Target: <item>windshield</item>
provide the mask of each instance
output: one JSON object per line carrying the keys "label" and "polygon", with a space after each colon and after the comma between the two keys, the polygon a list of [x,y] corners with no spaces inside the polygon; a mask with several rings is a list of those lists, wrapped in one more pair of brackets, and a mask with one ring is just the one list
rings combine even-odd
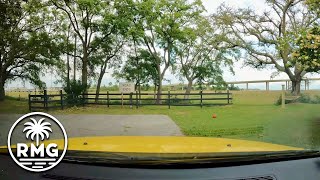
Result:
{"label": "windshield", "polygon": [[[65,146],[61,140],[68,140],[68,151],[66,158],[98,158],[111,155],[115,161],[119,157],[136,162],[146,157],[152,160],[157,159],[208,157],[207,158],[273,156],[274,154],[295,156],[305,152],[313,153],[320,149],[320,51],[320,4],[311,0],[271,1],[221,0],[217,1],[205,0],[47,0],[1,0],[0,47],[0,146],[23,147],[18,142],[35,142],[34,146],[38,148],[49,139]],[[31,112],[44,112],[53,116],[64,126],[65,132],[61,131],[61,135],[54,134],[61,124],[48,126],[44,119],[33,119],[30,123],[17,124],[17,132],[12,131],[13,125],[20,116]]]}

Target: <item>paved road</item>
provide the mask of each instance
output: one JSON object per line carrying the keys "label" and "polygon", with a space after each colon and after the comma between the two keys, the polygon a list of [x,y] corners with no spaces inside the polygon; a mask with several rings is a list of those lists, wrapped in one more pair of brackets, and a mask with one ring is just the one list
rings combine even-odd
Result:
{"label": "paved road", "polygon": [[[68,137],[95,136],[126,136],[124,135],[133,136],[183,136],[178,126],[167,116],[163,115],[54,115],[63,125],[67,131]],[[6,145],[8,132],[10,128],[13,124],[21,115],[0,115],[0,145]],[[25,139],[23,134],[21,132],[21,138]]]}

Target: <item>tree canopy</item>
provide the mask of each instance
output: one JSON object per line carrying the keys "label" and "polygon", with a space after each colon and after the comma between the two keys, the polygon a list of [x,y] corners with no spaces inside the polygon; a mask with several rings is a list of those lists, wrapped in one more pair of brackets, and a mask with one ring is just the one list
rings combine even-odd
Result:
{"label": "tree canopy", "polygon": [[293,54],[293,56],[303,67],[307,72],[319,72],[320,70],[320,26],[316,26],[302,33],[296,41],[298,47],[297,48]]}
{"label": "tree canopy", "polygon": [[51,65],[52,67],[60,65],[60,59],[59,42],[52,35],[52,31],[50,21],[50,17],[42,16],[45,12],[37,11],[38,8],[43,8],[46,10],[37,0],[31,0],[27,3],[17,0],[1,0],[0,5],[1,18],[0,25],[0,32],[1,36],[0,43],[0,100],[4,100],[4,84],[11,80],[20,79],[27,80],[40,87],[42,87],[43,83],[40,79],[41,72],[44,72],[43,65]]}
{"label": "tree canopy", "polygon": [[319,16],[313,12],[308,10],[303,1],[297,0],[290,0],[286,1],[282,0],[266,0],[266,10],[263,12],[257,12],[249,8],[244,8],[234,9],[225,5],[221,5],[217,13],[213,15],[214,20],[219,24],[222,30],[228,32],[228,39],[226,42],[239,48],[245,52],[243,58],[246,64],[256,68],[264,68],[267,66],[272,66],[276,69],[276,73],[285,72],[292,82],[292,93],[296,94],[300,94],[300,86],[301,80],[306,73],[305,69],[291,54],[294,52],[294,42],[297,36],[300,34],[301,30],[310,28],[319,18]]}
{"label": "tree canopy", "polygon": [[[320,65],[319,48],[320,43],[319,32],[319,0],[265,0],[266,9],[260,12],[250,8],[235,8],[222,4],[215,13],[208,15],[201,0],[91,0],[0,0],[0,100],[4,99],[4,85],[10,81],[18,78],[29,81],[38,86],[45,85],[41,81],[41,75],[46,69],[55,70],[61,78],[70,85],[70,56],[73,60],[74,81],[80,86],[88,88],[91,81],[96,81],[96,94],[99,94],[104,76],[110,68],[117,80],[134,81],[137,87],[152,83],[157,91],[157,103],[161,103],[161,97],[162,85],[169,71],[174,75],[188,82],[186,94],[189,94],[194,83],[220,86],[224,85],[223,74],[226,67],[233,73],[233,61],[239,60],[254,68],[263,68],[272,67],[275,71],[272,75],[286,73],[292,82],[292,93],[300,94],[300,84],[305,75],[310,72],[319,72]],[[80,80],[75,74],[80,71]]]}
{"label": "tree canopy", "polygon": [[158,80],[157,101],[159,104],[161,101],[161,96],[162,82],[167,71],[170,67],[174,68],[176,56],[175,46],[180,42],[186,41],[186,36],[190,31],[192,22],[196,21],[203,11],[204,13],[204,8],[200,0],[191,1],[191,2],[183,0],[155,0],[137,1],[127,0],[125,8],[131,10],[130,13],[133,13],[132,26],[134,26],[131,33],[135,41],[140,45],[144,46],[154,58],[156,61],[158,74],[159,74]]}

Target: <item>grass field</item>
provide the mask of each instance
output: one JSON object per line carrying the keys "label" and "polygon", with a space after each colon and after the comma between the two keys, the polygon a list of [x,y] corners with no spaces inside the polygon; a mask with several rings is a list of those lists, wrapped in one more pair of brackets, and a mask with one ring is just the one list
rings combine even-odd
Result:
{"label": "grass field", "polygon": [[[145,106],[138,109],[131,109],[128,107],[122,108],[118,106],[112,106],[108,108],[105,106],[99,106],[75,107],[64,110],[55,111],[50,113],[61,114],[152,114],[164,114],[170,116],[187,136],[204,136],[223,137],[245,139],[261,141],[287,145],[306,148],[316,148],[320,149],[320,113],[319,115],[320,104],[302,104],[300,103],[287,105],[284,110],[279,106],[275,106],[274,103],[282,92],[278,91],[237,91],[233,93],[233,105],[225,106],[203,107],[205,108],[195,107],[173,107],[169,109],[165,106]],[[27,102],[9,99],[0,103],[0,113],[23,113],[27,112]],[[308,91],[307,94],[316,95],[320,95],[320,91]],[[216,114],[217,118],[212,118],[212,114]]]}

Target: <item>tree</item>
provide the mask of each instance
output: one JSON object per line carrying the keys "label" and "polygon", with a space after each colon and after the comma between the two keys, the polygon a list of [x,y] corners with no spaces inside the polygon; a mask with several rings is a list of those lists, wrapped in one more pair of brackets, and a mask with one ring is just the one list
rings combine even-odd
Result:
{"label": "tree", "polygon": [[191,1],[179,0],[153,0],[137,1],[127,0],[124,11],[128,11],[134,12],[132,22],[134,27],[132,31],[133,36],[137,39],[137,43],[144,45],[146,48],[156,61],[157,67],[157,71],[159,72],[157,92],[157,103],[161,103],[162,82],[166,72],[170,67],[173,68],[175,63],[176,55],[174,48],[177,42],[183,40],[188,32],[188,27],[194,20],[198,16],[205,10],[200,0]]}
{"label": "tree", "polygon": [[219,31],[220,34],[216,34],[213,28],[205,17],[199,17],[190,30],[185,41],[181,42],[176,48],[177,53],[177,57],[180,63],[180,70],[182,75],[187,79],[188,83],[185,98],[189,98],[187,94],[190,94],[193,83],[196,81],[201,85],[205,82],[211,84],[219,84],[223,83],[222,71],[220,67],[223,64],[231,67],[233,54],[235,53],[233,49],[228,49],[227,47],[223,47],[222,38],[226,35]]}
{"label": "tree", "polygon": [[121,54],[123,46],[125,41],[121,35],[112,35],[112,37],[110,32],[110,35],[105,36],[101,38],[97,38],[94,44],[97,43],[96,48],[93,53],[92,57],[90,59],[93,71],[97,66],[99,67],[98,80],[96,88],[96,103],[98,101],[102,80],[106,72],[107,67],[118,67],[121,62]]}
{"label": "tree", "polygon": [[157,85],[158,77],[157,64],[156,64],[153,56],[146,50],[140,49],[137,54],[137,55],[133,56],[129,56],[126,62],[120,72],[115,72],[114,75],[115,77],[120,79],[124,79],[131,82],[135,82],[135,85],[136,89],[139,89],[139,95],[141,92],[141,85],[150,83],[152,81],[155,86]]}
{"label": "tree", "polygon": [[[103,15],[108,11],[109,1],[93,0],[49,0],[49,4],[53,8],[53,13],[57,15],[56,17],[58,21],[64,21],[66,17],[72,28],[77,38],[79,38],[81,43],[81,54],[76,56],[81,59],[82,65],[82,72],[81,79],[84,86],[88,87],[88,82],[89,58],[92,52],[95,48],[92,43],[94,38],[96,38],[98,35],[99,28],[103,19]],[[64,14],[66,16],[60,16],[60,14]]]}
{"label": "tree", "polygon": [[319,17],[312,12],[307,10],[305,4],[300,0],[266,0],[266,10],[263,12],[256,12],[249,8],[235,10],[224,5],[220,6],[219,10],[213,17],[223,30],[228,32],[228,39],[226,42],[239,48],[245,52],[244,57],[246,64],[256,68],[263,68],[269,65],[274,67],[277,71],[286,73],[292,82],[292,94],[300,94],[300,86],[303,76],[307,73],[303,67],[293,58],[292,54],[294,51],[294,42],[295,38],[301,31],[301,29],[306,29],[312,26],[313,23],[318,20]]}
{"label": "tree", "polygon": [[42,8],[41,4],[36,0],[30,0],[26,3],[19,0],[0,0],[0,32],[1,36],[0,43],[0,101],[4,100],[5,95],[4,86],[8,81],[18,79],[28,80],[32,83],[42,88],[43,83],[40,79],[40,74],[46,69],[43,67],[58,65],[60,64],[59,51],[59,43],[55,41],[50,30],[51,25],[50,22],[50,17],[44,18],[38,9]]}
{"label": "tree", "polygon": [[119,68],[122,62],[122,58],[124,55],[124,46],[128,44],[127,40],[128,32],[131,28],[128,24],[130,19],[127,14],[124,14],[118,11],[119,7],[121,11],[121,0],[116,0],[109,4],[108,9],[104,12],[103,16],[103,20],[100,25],[99,32],[99,36],[91,43],[94,48],[92,52],[92,57],[88,58],[90,59],[89,64],[93,72],[97,67],[99,68],[98,79],[96,90],[96,102],[99,96],[102,79],[106,72],[107,67]]}

